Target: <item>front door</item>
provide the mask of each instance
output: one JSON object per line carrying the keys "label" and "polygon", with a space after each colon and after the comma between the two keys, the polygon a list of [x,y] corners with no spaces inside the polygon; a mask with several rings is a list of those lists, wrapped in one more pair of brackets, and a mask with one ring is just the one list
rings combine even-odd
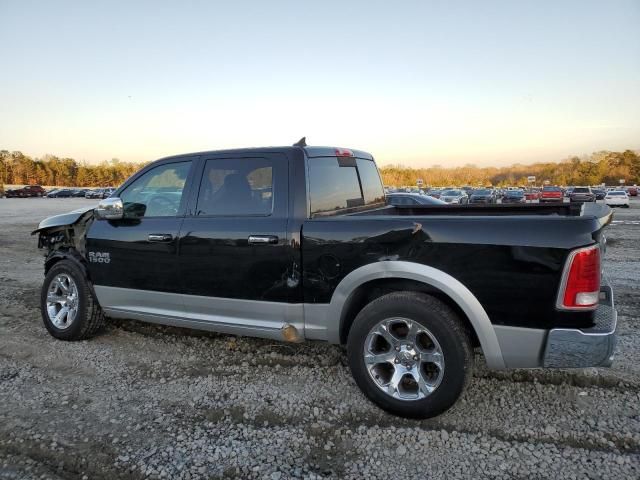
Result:
{"label": "front door", "polygon": [[179,316],[184,312],[179,295],[181,287],[178,271],[177,248],[178,237],[186,206],[188,181],[195,159],[188,158],[184,160],[162,163],[142,173],[118,193],[124,204],[124,218],[120,220],[94,220],[87,235],[87,257],[91,277],[100,304],[109,314],[140,313]]}

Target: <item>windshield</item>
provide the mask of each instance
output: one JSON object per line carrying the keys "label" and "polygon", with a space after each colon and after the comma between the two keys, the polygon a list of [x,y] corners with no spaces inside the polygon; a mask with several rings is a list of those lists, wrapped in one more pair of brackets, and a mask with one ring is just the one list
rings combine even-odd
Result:
{"label": "windshield", "polygon": [[443,197],[444,196],[458,196],[462,195],[461,191],[459,190],[446,190],[442,192]]}
{"label": "windshield", "polygon": [[626,193],[622,191],[612,191],[608,193],[608,195],[613,196],[613,195],[618,196],[626,196]]}
{"label": "windshield", "polygon": [[547,186],[543,188],[543,191],[547,192],[551,191],[552,192],[558,192],[562,190],[559,187]]}
{"label": "windshield", "polygon": [[523,196],[523,192],[518,190],[514,191],[511,191],[507,192],[507,196],[514,197],[521,197]]}
{"label": "windshield", "polygon": [[589,193],[589,188],[585,187],[576,187],[573,189],[573,193]]}
{"label": "windshield", "polygon": [[491,190],[487,189],[479,189],[472,192],[475,195],[491,195]]}

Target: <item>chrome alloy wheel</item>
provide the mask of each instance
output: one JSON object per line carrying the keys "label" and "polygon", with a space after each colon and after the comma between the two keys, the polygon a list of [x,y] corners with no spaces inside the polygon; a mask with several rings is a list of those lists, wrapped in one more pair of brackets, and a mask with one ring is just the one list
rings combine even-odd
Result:
{"label": "chrome alloy wheel", "polygon": [[444,374],[444,357],[441,347],[433,334],[418,322],[405,318],[389,318],[381,321],[371,329],[365,340],[363,353],[366,369],[377,386],[391,397],[402,400],[420,400],[434,392],[441,382]]}
{"label": "chrome alloy wheel", "polygon": [[62,273],[53,278],[48,288],[46,302],[46,306],[48,318],[56,328],[63,330],[71,326],[78,312],[78,306],[79,298],[77,286],[72,278],[68,274]]}

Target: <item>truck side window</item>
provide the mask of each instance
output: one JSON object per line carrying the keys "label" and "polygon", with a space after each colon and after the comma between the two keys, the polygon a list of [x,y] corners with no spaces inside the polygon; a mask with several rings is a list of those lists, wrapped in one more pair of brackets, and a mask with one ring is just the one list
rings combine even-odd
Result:
{"label": "truck side window", "polygon": [[264,158],[252,158],[230,159],[223,159],[209,159],[206,163],[200,186],[196,210],[196,215],[233,216],[266,216],[271,214],[273,210],[273,162]]}
{"label": "truck side window", "polygon": [[160,165],[150,170],[134,181],[120,194],[124,207],[125,218],[160,217],[174,216],[178,213],[186,180],[192,163],[187,161]]}
{"label": "truck side window", "polygon": [[309,158],[309,188],[311,215],[364,205],[357,172],[354,166],[340,166],[337,157]]}

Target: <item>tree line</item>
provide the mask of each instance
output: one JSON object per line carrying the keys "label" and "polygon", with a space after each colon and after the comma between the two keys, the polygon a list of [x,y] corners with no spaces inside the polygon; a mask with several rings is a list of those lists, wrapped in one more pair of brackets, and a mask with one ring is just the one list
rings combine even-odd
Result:
{"label": "tree line", "polygon": [[[381,167],[384,185],[401,186],[415,185],[418,179],[422,179],[425,185],[437,186],[464,185],[491,185],[495,186],[526,185],[528,176],[535,176],[538,184],[547,181],[555,185],[595,185],[600,184],[617,185],[621,178],[628,184],[640,183],[640,156],[638,152],[627,150],[622,152],[602,151],[581,157],[575,156],[556,162],[541,162],[528,165],[518,164],[502,167],[480,167],[470,164],[459,167],[447,167],[436,165],[426,168],[414,168],[397,165]],[[126,162],[115,159],[95,164],[77,161],[71,158],[47,155],[42,158],[33,158],[18,151],[0,150],[0,181],[4,184],[37,184],[51,186],[78,186],[82,187],[117,186],[142,167],[144,163]]]}
{"label": "tree line", "polygon": [[602,151],[581,157],[575,156],[556,162],[541,162],[527,165],[519,164],[502,167],[479,167],[472,164],[449,168],[438,165],[426,168],[412,168],[399,165],[385,166],[380,169],[384,184],[390,186],[403,186],[416,185],[417,179],[422,179],[425,185],[441,187],[442,186],[523,186],[528,184],[527,176],[535,176],[538,186],[546,181],[553,185],[598,185],[604,183],[608,185],[618,185],[621,178],[628,185],[640,183],[640,153],[632,150],[626,150],[622,152]]}
{"label": "tree line", "polygon": [[73,186],[86,187],[117,186],[143,166],[141,163],[125,162],[115,159],[95,164],[89,164],[85,162],[79,162],[71,158],[47,155],[42,158],[33,158],[17,151],[0,150],[0,183],[18,185],[25,184],[35,184],[51,186]]}

